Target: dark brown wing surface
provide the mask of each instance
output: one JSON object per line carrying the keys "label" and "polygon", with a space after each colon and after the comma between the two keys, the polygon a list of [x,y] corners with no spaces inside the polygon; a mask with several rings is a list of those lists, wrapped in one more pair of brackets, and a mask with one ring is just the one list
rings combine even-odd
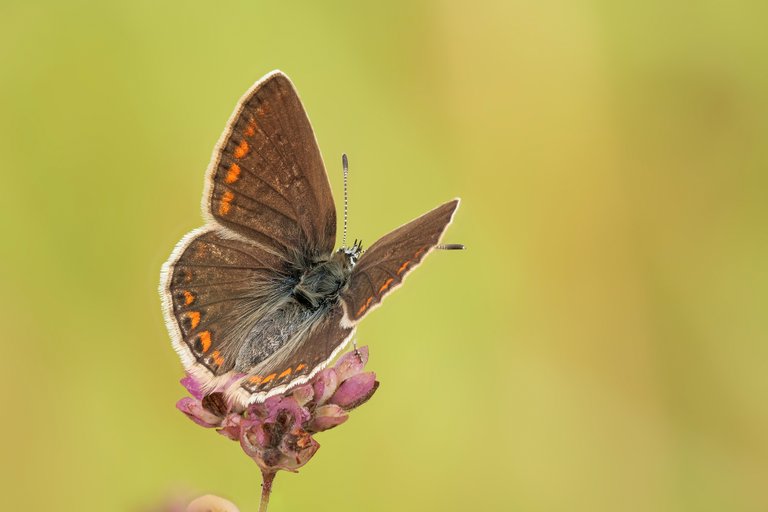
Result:
{"label": "dark brown wing surface", "polygon": [[438,243],[443,233],[451,221],[460,200],[455,199],[438,207],[393,231],[377,241],[363,255],[351,273],[348,287],[341,296],[347,307],[350,322],[357,322],[379,303],[384,297],[401,284],[406,275],[418,265],[423,259]]}
{"label": "dark brown wing surface", "polygon": [[209,171],[207,209],[216,221],[277,254],[288,257],[296,250],[312,256],[331,254],[335,243],[336,215],[331,189],[312,128],[295,89],[289,79],[280,72],[273,72],[251,88],[240,101],[216,149]]}
{"label": "dark brown wing surface", "polygon": [[229,238],[217,230],[204,229],[191,233],[182,240],[164,269],[166,280],[164,299],[167,319],[174,344],[183,358],[189,356],[206,368],[214,375],[221,375],[233,367],[235,354],[248,330],[258,319],[263,310],[254,306],[266,301],[275,288],[274,282],[280,275],[278,269],[284,264],[281,259],[251,243]]}

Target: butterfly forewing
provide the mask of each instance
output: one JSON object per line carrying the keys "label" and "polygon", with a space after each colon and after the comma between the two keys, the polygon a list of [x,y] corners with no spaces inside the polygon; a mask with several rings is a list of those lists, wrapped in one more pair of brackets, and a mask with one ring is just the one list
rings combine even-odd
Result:
{"label": "butterfly forewing", "polygon": [[329,182],[311,126],[294,87],[285,75],[275,72],[256,84],[241,100],[216,150],[209,174],[208,212],[221,224],[287,258],[297,251],[313,256],[329,255],[334,248],[336,223],[335,208]]}
{"label": "butterfly forewing", "polygon": [[355,323],[382,301],[384,297],[401,284],[406,275],[418,265],[423,259],[438,243],[443,233],[449,224],[459,203],[457,199],[442,205],[393,231],[380,239],[367,249],[353,270],[347,288],[341,295],[347,309],[346,322]]}

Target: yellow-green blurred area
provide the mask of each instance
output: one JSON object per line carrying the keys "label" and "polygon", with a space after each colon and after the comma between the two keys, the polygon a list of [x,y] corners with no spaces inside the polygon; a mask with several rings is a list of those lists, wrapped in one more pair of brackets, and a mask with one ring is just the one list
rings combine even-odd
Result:
{"label": "yellow-green blurred area", "polygon": [[740,1],[668,2],[664,1],[290,2],[235,1],[27,2],[5,0],[0,6],[0,223],[1,438],[2,500],[4,510],[140,511],[178,492],[217,493],[252,511],[258,507],[259,471],[235,443],[193,424],[175,409],[183,369],[169,343],[156,290],[160,266],[182,234],[199,225],[203,175],[214,144],[239,97],[264,73],[279,67],[294,80],[314,126],[340,206],[342,151],[350,157],[350,235],[369,244],[391,229],[456,195],[464,200],[445,241],[467,244],[465,252],[437,252],[358,329],[358,343],[371,346],[370,365],[382,383],[377,395],[342,426],[317,437],[323,448],[299,474],[278,474],[269,510],[464,511],[766,511],[768,498],[768,3]]}

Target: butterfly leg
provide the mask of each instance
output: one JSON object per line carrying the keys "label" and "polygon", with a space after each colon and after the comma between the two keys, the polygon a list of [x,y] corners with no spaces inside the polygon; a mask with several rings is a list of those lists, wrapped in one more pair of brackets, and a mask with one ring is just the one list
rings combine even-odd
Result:
{"label": "butterfly leg", "polygon": [[353,340],[353,346],[355,354],[358,358],[360,363],[363,363],[363,361],[361,353],[359,351],[356,341],[356,336]]}

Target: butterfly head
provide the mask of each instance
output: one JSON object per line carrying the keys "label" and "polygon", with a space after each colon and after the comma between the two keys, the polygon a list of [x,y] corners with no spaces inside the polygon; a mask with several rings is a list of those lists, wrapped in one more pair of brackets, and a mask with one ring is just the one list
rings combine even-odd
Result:
{"label": "butterfly head", "polygon": [[338,252],[346,257],[346,260],[350,268],[353,268],[364,251],[362,247],[362,241],[355,240],[355,241],[351,247],[344,247],[340,248]]}

